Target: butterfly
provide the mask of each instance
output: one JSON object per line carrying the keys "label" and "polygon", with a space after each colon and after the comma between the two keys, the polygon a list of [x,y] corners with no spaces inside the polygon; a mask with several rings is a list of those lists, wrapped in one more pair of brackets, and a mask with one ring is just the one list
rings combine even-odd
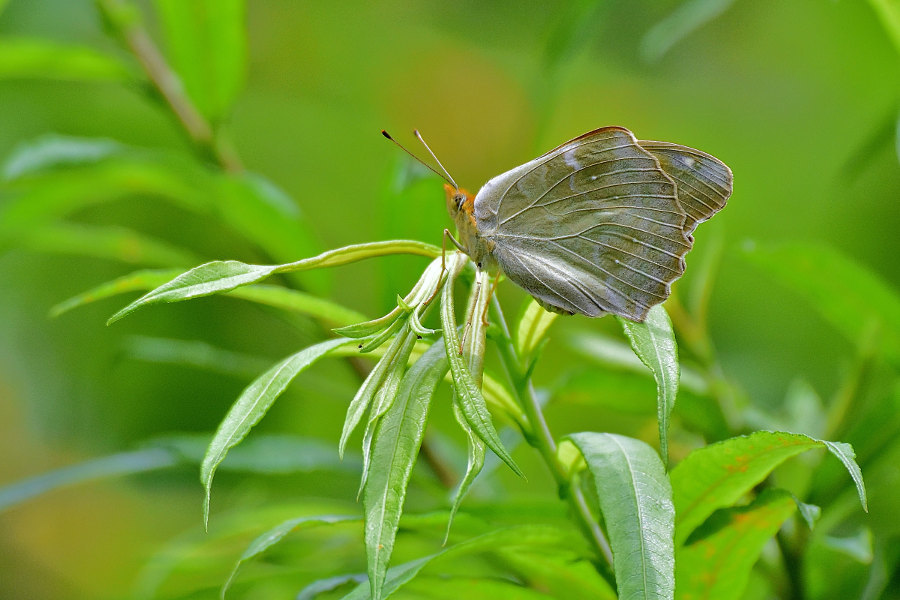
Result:
{"label": "butterfly", "polygon": [[685,256],[692,246],[694,229],[724,207],[732,191],[733,173],[721,160],[698,150],[669,142],[639,141],[628,129],[612,126],[587,132],[532,160],[490,179],[473,197],[446,175],[447,208],[458,229],[459,241],[452,241],[482,269],[497,270],[530,294],[548,311],[597,317],[611,313],[640,323],[652,307],[668,298],[671,284],[685,272]]}

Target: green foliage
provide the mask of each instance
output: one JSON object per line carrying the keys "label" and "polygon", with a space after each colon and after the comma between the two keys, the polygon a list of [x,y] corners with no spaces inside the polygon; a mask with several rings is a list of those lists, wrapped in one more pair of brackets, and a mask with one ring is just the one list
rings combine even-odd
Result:
{"label": "green foliage", "polygon": [[652,598],[673,598],[675,584],[674,524],[675,512],[672,501],[672,489],[665,472],[665,468],[654,450],[641,441],[617,435],[588,432],[569,435],[581,453],[595,484],[601,512],[606,523],[613,554],[618,595],[621,600]]}
{"label": "green foliage", "polygon": [[664,464],[668,464],[668,439],[669,419],[674,408],[678,389],[679,371],[677,348],[671,322],[666,311],[658,305],[651,309],[643,323],[636,323],[626,319],[618,318],[628,338],[635,353],[640,359],[653,373],[658,389],[657,405],[660,441],[660,449]]}
{"label": "green foliage", "polygon": [[[896,229],[861,197],[885,188],[892,202],[895,179],[873,182],[881,148],[896,135],[896,89],[883,99],[876,136],[857,131],[860,123],[812,127],[827,134],[772,145],[772,131],[787,136],[768,108],[756,104],[747,135],[748,107],[708,112],[720,93],[688,71],[730,73],[742,63],[718,42],[700,63],[681,62],[689,46],[760,9],[730,0],[686,0],[669,6],[584,0],[553,9],[521,8],[544,34],[486,17],[476,37],[510,42],[506,55],[482,54],[477,45],[465,62],[477,91],[436,95],[428,114],[468,110],[469,95],[483,105],[485,136],[464,147],[477,159],[460,170],[500,172],[493,145],[506,117],[514,124],[516,152],[580,125],[578,106],[588,105],[590,126],[596,126],[598,97],[628,108],[612,114],[641,120],[641,136],[663,136],[667,127],[721,143],[738,177],[738,193],[721,224],[700,231],[684,282],[641,323],[559,316],[520,296],[495,273],[474,269],[466,255],[434,246],[440,235],[439,182],[423,167],[407,160],[360,160],[360,130],[385,117],[342,87],[350,80],[391,110],[404,110],[393,89],[350,70],[389,62],[357,27],[379,7],[322,15],[317,8],[226,0],[99,0],[83,7],[107,34],[39,36],[27,23],[25,3],[0,1],[0,104],[17,117],[0,137],[7,151],[0,167],[0,275],[13,275],[0,296],[0,322],[10,331],[0,348],[0,399],[32,386],[46,403],[3,413],[10,453],[43,473],[27,477],[17,463],[0,492],[11,548],[22,537],[30,571],[0,581],[36,580],[19,594],[50,597],[40,586],[48,563],[67,587],[58,597],[109,597],[95,573],[65,572],[60,534],[48,550],[39,534],[56,522],[26,511],[101,489],[129,490],[96,503],[113,516],[134,496],[151,505],[136,531],[123,532],[144,562],[150,544],[157,545],[133,587],[135,598],[293,597],[302,598],[717,598],[894,599],[900,535],[894,501],[900,491],[900,301],[890,264],[863,265],[860,256],[893,256],[879,231]],[[811,226],[803,201],[819,203],[825,185],[840,189],[841,251],[816,242],[768,241]],[[808,339],[844,342],[808,348],[808,362],[787,359],[779,344],[795,333],[774,304],[750,318],[739,311],[782,293],[813,319]],[[220,295],[245,303],[189,303],[103,328],[96,303],[133,292],[144,294],[112,314],[109,324],[150,305]],[[869,0],[867,17],[900,49],[900,12],[893,0]],[[48,446],[37,453],[18,413],[37,423],[59,412],[75,442],[49,428],[38,435]],[[293,130],[268,87],[293,75],[289,112],[306,119]],[[768,181],[777,181],[802,204],[773,216]],[[114,420],[129,413],[136,423],[152,417],[136,446]],[[864,236],[843,236],[848,214],[866,216]],[[761,239],[736,247],[732,228],[739,222]],[[760,354],[747,341],[757,329],[776,332]],[[78,548],[109,533],[89,519]],[[862,60],[853,62],[853,89],[868,93]],[[350,57],[358,38],[365,41],[371,63]],[[291,10],[307,29],[291,30],[278,17]],[[744,283],[757,276],[778,284],[757,293]],[[58,348],[45,340],[89,331]],[[333,55],[331,68],[316,70],[316,54]],[[784,397],[765,397],[787,373]],[[504,96],[507,67],[520,91]],[[109,437],[80,432],[94,419]],[[820,172],[850,162],[853,166],[829,179]],[[181,497],[189,497],[190,518],[178,519]],[[847,1],[817,10],[856,11]],[[449,4],[439,22],[461,18]],[[384,45],[402,37],[378,29]],[[119,597],[130,583],[111,577]],[[29,377],[6,367],[29,363]],[[81,122],[81,110],[103,122]],[[76,457],[57,452],[76,444]]]}

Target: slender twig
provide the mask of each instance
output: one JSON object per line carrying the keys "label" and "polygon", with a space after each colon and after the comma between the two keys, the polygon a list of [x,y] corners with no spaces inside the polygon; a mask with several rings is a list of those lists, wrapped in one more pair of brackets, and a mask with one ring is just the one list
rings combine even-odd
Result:
{"label": "slender twig", "polygon": [[558,460],[556,444],[547,423],[530,378],[525,377],[521,372],[520,362],[513,347],[509,328],[496,297],[491,301],[495,317],[505,339],[498,342],[501,356],[516,389],[514,390],[531,426],[531,430],[524,433],[529,444],[537,450],[548,467],[557,484],[561,496],[569,502],[573,515],[586,538],[611,567],[613,563],[612,553],[606,536],[591,513],[581,488],[571,482],[565,470]]}
{"label": "slender twig", "polygon": [[238,172],[244,169],[237,153],[231,144],[221,138],[210,123],[200,112],[185,92],[182,82],[168,64],[142,24],[136,7],[125,0],[97,0],[97,5],[103,15],[136,58],[150,81],[162,97],[193,143],[200,148],[209,152],[226,171]]}

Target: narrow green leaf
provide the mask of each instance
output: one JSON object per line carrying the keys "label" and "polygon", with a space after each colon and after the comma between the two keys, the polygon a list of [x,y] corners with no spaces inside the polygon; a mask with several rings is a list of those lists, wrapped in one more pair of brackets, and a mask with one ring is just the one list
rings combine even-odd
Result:
{"label": "narrow green leaf", "polygon": [[442,252],[441,248],[433,245],[417,241],[405,240],[389,240],[391,241],[372,242],[347,246],[325,252],[313,257],[278,266],[277,272],[282,273],[300,271],[316,268],[338,266],[369,258],[397,254],[410,254],[424,256],[431,258],[441,257]]}
{"label": "narrow green leaf", "polygon": [[816,311],[852,343],[857,344],[875,328],[882,338],[883,350],[896,365],[900,365],[900,295],[884,280],[864,266],[851,260],[828,247],[805,243],[793,243],[777,245],[750,245],[745,250],[745,256],[752,262],[804,297]]}
{"label": "narrow green leaf", "polygon": [[[214,200],[213,207],[217,215],[234,230],[266,251],[268,255],[279,261],[293,260],[298,257],[311,256],[321,251],[321,244],[309,219],[303,214],[295,200],[269,180],[258,174],[244,172],[238,174],[226,173],[216,178],[212,184]],[[330,278],[325,272],[312,272],[297,278],[306,289],[321,294],[325,293]]]}
{"label": "narrow green leaf", "polygon": [[465,361],[459,353],[460,345],[454,311],[453,292],[451,283],[449,280],[443,289],[441,301],[441,321],[444,334],[444,342],[450,363],[450,369],[453,379],[455,392],[458,396],[460,408],[470,426],[482,441],[518,475],[523,476],[523,473],[503,446],[495,429],[480,389],[466,366]]}
{"label": "narrow green leaf", "polygon": [[299,517],[282,522],[254,539],[244,551],[236,563],[221,590],[220,596],[224,599],[227,592],[243,564],[261,554],[266,550],[280,541],[289,534],[297,530],[324,525],[330,525],[352,521],[359,521],[360,517],[340,515],[328,515],[312,517]]}
{"label": "narrow green leaf", "polygon": [[900,4],[895,0],[869,0],[869,3],[879,17],[886,32],[894,44],[897,51],[900,52]]}
{"label": "narrow green leaf", "polygon": [[136,300],[112,316],[106,323],[111,324],[141,307],[162,302],[174,302],[229,291],[241,286],[256,282],[266,278],[274,272],[277,267],[260,265],[251,265],[235,261],[213,261],[193,268]]}
{"label": "narrow green leaf", "polygon": [[403,379],[395,401],[383,417],[374,435],[372,455],[363,496],[365,516],[365,543],[368,562],[369,586],[359,586],[371,592],[372,598],[381,598],[388,564],[392,553],[409,479],[423,438],[432,397],[448,366],[443,344],[435,343],[407,372]]}
{"label": "narrow green leaf", "polygon": [[534,352],[544,339],[550,327],[559,315],[543,309],[532,297],[526,301],[526,306],[522,316],[516,328],[515,340],[517,355],[527,360]]}
{"label": "narrow green leaf", "polygon": [[209,506],[212,481],[216,469],[231,448],[239,443],[256,423],[264,416],[273,403],[297,374],[338,347],[353,342],[346,339],[336,339],[323,342],[300,351],[277,364],[250,384],[242,393],[221,423],[215,433],[202,463],[200,479],[205,491],[203,506],[203,516],[204,524],[208,523]]}
{"label": "narrow green leaf", "polygon": [[60,223],[42,226],[23,232],[18,241],[18,246],[32,251],[94,257],[113,260],[131,264],[151,266],[188,266],[197,262],[198,257],[192,252],[126,228],[115,226],[91,226],[79,224]]}
{"label": "narrow green leaf", "polygon": [[[230,450],[227,457],[218,467],[217,471],[264,474],[268,475],[302,473],[320,471],[343,472],[355,472],[358,468],[359,460],[342,461],[335,455],[333,445],[320,440],[292,435],[263,434],[254,436]],[[152,439],[146,443],[150,448],[162,448],[173,452],[184,462],[200,465],[203,461],[210,442],[210,434],[196,434],[194,435],[168,435]]]}
{"label": "narrow green leaf", "polygon": [[16,239],[21,233],[39,225],[48,223],[88,207],[123,198],[146,197],[162,199],[180,208],[208,216],[214,200],[197,188],[194,179],[203,177],[203,173],[196,173],[196,167],[183,162],[160,160],[142,155],[115,156],[92,163],[82,163],[14,180],[8,186],[9,193],[0,207],[0,243]]}
{"label": "narrow green leaf", "polygon": [[402,308],[398,306],[389,313],[379,318],[373,320],[357,322],[343,327],[335,328],[334,333],[348,338],[361,339],[371,336],[387,328],[397,320],[404,312]]}
{"label": "narrow green leaf", "polygon": [[677,347],[671,322],[668,315],[662,305],[657,305],[650,309],[644,322],[640,323],[617,317],[631,343],[634,352],[652,372],[657,384],[657,410],[661,453],[664,464],[668,464],[668,433],[670,416],[676,402],[679,380],[679,368]]}
{"label": "narrow green leaf", "polygon": [[241,287],[231,291],[227,295],[310,316],[325,323],[342,325],[360,321],[364,316],[349,308],[326,299],[306,293],[284,287],[264,284],[258,284]]}
{"label": "narrow green leaf", "polygon": [[537,590],[526,587],[519,583],[500,579],[443,576],[439,577],[428,577],[420,575],[408,583],[405,587],[405,591],[410,597],[422,600],[458,600],[462,598],[466,600],[495,600],[499,598],[503,600],[552,600],[552,596]]}
{"label": "narrow green leaf", "polygon": [[405,327],[397,336],[399,343],[397,351],[392,354],[384,379],[374,398],[363,438],[362,452],[363,456],[363,471],[359,492],[360,494],[364,488],[368,473],[371,457],[372,446],[377,427],[382,417],[390,408],[396,399],[412,350],[416,343],[417,335]]}
{"label": "narrow green leaf", "polygon": [[9,181],[53,168],[74,166],[94,163],[120,153],[127,148],[115,140],[100,138],[83,138],[49,134],[18,145],[6,159],[2,171],[3,178]]}
{"label": "narrow green leaf", "polygon": [[[468,370],[476,384],[483,387],[484,373],[484,357],[486,349],[486,324],[483,317],[486,313],[492,290],[491,278],[486,271],[477,268],[475,281],[470,292],[467,310],[470,320],[466,327],[468,333],[463,344],[463,357]],[[468,423],[465,417],[465,411],[459,394],[454,394],[453,415],[467,436],[467,465],[466,472],[454,495],[444,540],[445,545],[449,537],[454,518],[464,497],[484,466],[485,460],[485,444]]]}
{"label": "narrow green leaf", "polygon": [[95,480],[139,473],[167,468],[177,464],[178,458],[172,452],[162,448],[148,448],[139,450],[115,454],[90,460],[74,465],[61,468],[0,487],[0,512],[45,493],[60,488]]}
{"label": "narrow green leaf", "polygon": [[350,583],[356,583],[362,585],[366,583],[367,577],[365,573],[354,573],[350,574],[340,575],[323,579],[317,580],[303,588],[297,595],[296,600],[313,600],[319,597],[322,593],[333,591]]}
{"label": "narrow green leaf", "polygon": [[152,289],[157,287],[179,275],[180,270],[167,269],[165,270],[140,270],[100,285],[66,300],[52,307],[49,312],[50,317],[56,317],[77,307],[120,294],[138,290]]}
{"label": "narrow green leaf", "polygon": [[[391,344],[360,386],[348,407],[339,444],[339,455],[343,456],[347,441],[355,429],[371,406],[372,402],[389,372],[397,367],[398,356],[407,344],[408,334],[396,336]],[[410,353],[406,353],[403,363],[404,367]],[[411,337],[414,345],[415,337]]]}
{"label": "narrow green leaf", "polygon": [[864,510],[868,511],[867,497],[862,473],[855,459],[855,452],[850,444],[841,442],[821,441],[825,446],[844,466],[850,475],[856,487],[858,496],[861,504]]}
{"label": "narrow green leaf", "polygon": [[671,47],[700,27],[724,13],[735,0],[688,0],[679,5],[667,18],[661,21],[647,32],[642,41],[641,49],[644,59],[651,62],[657,61],[663,57]]}
{"label": "narrow green leaf", "polygon": [[189,95],[203,114],[215,121],[227,115],[232,104],[243,84],[246,59],[245,8],[243,0],[156,0],[156,6],[166,36],[169,60],[179,75]]}
{"label": "narrow green leaf", "polygon": [[679,549],[677,556],[676,587],[678,600],[736,600],[742,597],[751,571],[766,544],[777,532],[783,523],[794,514],[797,506],[790,494],[781,490],[766,490],[750,504],[716,512],[696,534],[702,534],[697,540]]}
{"label": "narrow green leaf", "polygon": [[251,380],[271,366],[271,360],[258,356],[230,351],[199,340],[189,340],[143,336],[128,336],[123,342],[124,353],[130,358],[154,363],[182,365],[214,372],[235,377],[241,377]]}
{"label": "narrow green leaf", "polygon": [[342,600],[376,600],[387,597],[418,575],[421,570],[431,564],[447,558],[501,549],[525,548],[531,550],[541,548],[548,552],[580,548],[584,546],[570,531],[546,525],[525,525],[496,530],[448,547],[439,552],[390,568],[384,582],[383,593],[375,594],[369,586],[361,585],[345,596]]}
{"label": "narrow green leaf", "polygon": [[616,582],[620,600],[647,599],[670,599],[674,597],[674,524],[675,510],[672,501],[672,490],[663,465],[654,449],[639,440],[606,433],[584,432],[570,435],[569,439],[579,448],[593,477],[614,558]]}
{"label": "narrow green leaf", "polygon": [[519,576],[532,588],[541,590],[552,598],[589,598],[593,600],[617,600],[616,592],[610,584],[599,574],[596,566],[588,558],[576,557],[566,552],[558,552],[549,555],[537,547],[532,551],[502,551],[503,562],[513,567]]}
{"label": "narrow green leaf", "polygon": [[444,538],[444,545],[448,541],[452,525],[459,508],[470,487],[484,467],[486,452],[484,443],[474,432],[466,420],[458,403],[454,402],[453,407],[454,416],[467,437],[467,464],[466,471],[456,490],[452,501],[450,513]]}
{"label": "narrow green leaf", "polygon": [[736,437],[695,450],[670,472],[676,510],[676,544],[681,545],[695,529],[717,509],[729,507],[769,475],[776,467],[789,458],[814,448],[826,447],[835,454],[848,469],[856,483],[862,505],[866,509],[866,497],[861,474],[853,458],[852,449],[846,444],[826,443],[804,435],[779,432],[760,431],[746,436]]}
{"label": "narrow green leaf", "polygon": [[[655,376],[638,357],[632,347],[608,336],[597,332],[578,332],[565,337],[568,346],[584,357],[590,359],[594,362],[605,366],[645,376]],[[679,365],[680,374],[679,387],[697,394],[704,395],[709,394],[709,387],[702,374],[696,370],[684,365]]]}
{"label": "narrow green leaf", "polygon": [[5,37],[0,39],[0,79],[45,79],[75,81],[122,82],[134,79],[133,69],[127,66],[112,55],[100,53],[88,47],[75,46],[58,43],[42,38],[37,39]]}

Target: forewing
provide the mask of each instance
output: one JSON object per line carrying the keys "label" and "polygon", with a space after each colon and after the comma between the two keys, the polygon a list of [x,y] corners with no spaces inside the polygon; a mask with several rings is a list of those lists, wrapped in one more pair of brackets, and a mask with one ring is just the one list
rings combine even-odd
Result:
{"label": "forewing", "polygon": [[628,130],[610,126],[590,132],[530,162],[490,180],[475,197],[475,212],[479,233],[493,248],[492,253],[507,277],[544,302],[567,311],[596,316],[609,312],[640,322],[650,308],[668,297],[670,284],[684,272],[684,257],[691,244],[683,231],[686,215],[676,199],[676,186],[653,155],[642,148]]}
{"label": "forewing", "polygon": [[732,191],[733,173],[723,162],[710,155],[695,149],[673,143],[653,141],[639,141],[640,145],[656,157],[664,171],[674,180],[677,186],[677,197],[687,216],[685,224],[685,234],[690,235],[699,223],[708,219],[724,207]]}

